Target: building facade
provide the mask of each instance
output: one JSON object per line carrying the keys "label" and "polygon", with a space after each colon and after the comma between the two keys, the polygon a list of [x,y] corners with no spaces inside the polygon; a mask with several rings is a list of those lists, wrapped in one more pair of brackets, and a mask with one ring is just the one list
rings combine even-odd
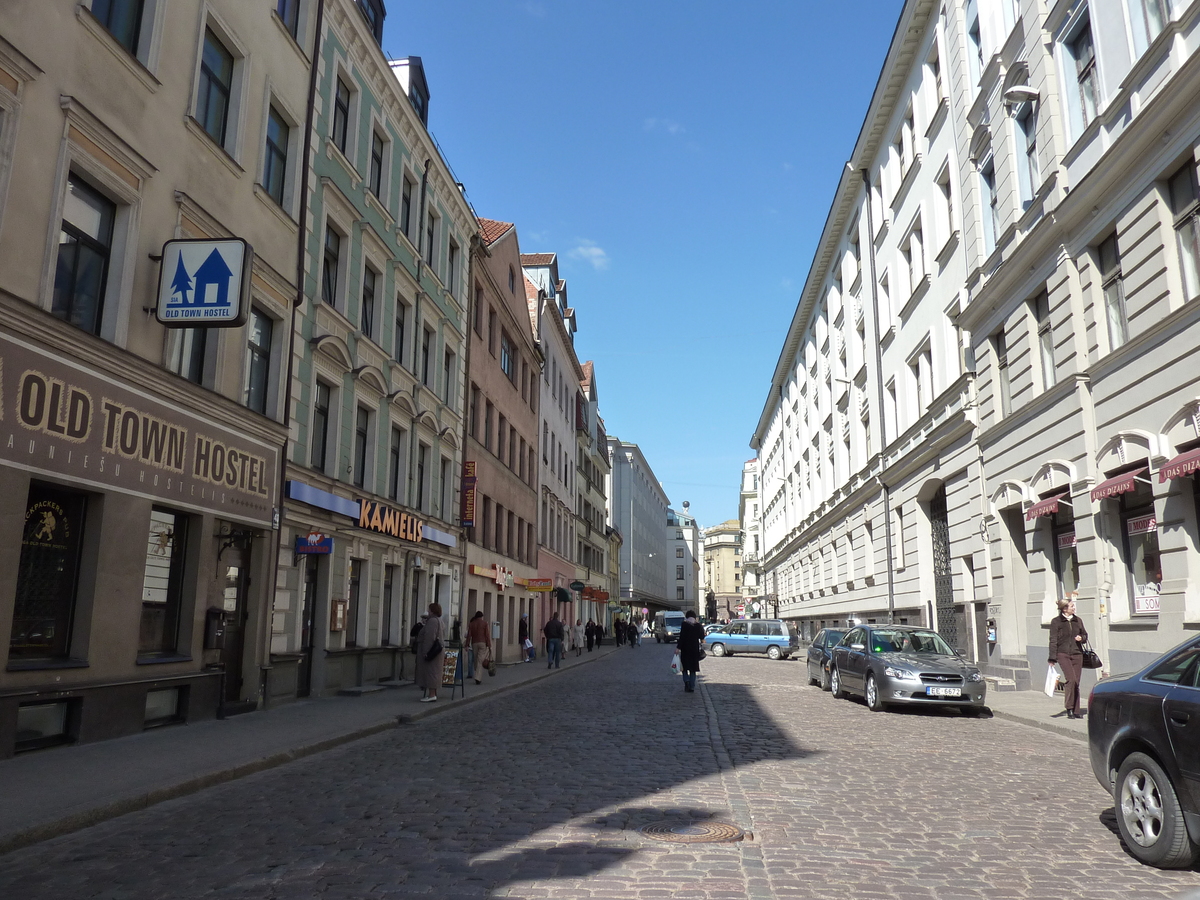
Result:
{"label": "building facade", "polygon": [[[312,26],[307,18],[285,24],[268,4],[144,0],[131,18],[123,3],[9,2],[0,9],[0,323],[1,519],[0,639],[7,652],[0,678],[0,756],[57,743],[95,740],[261,706],[268,671],[276,515],[285,432],[284,388],[297,274],[299,191]],[[245,325],[168,329],[154,315],[164,269],[168,323],[182,306],[202,317],[240,295]],[[177,245],[168,271],[163,244],[175,240],[243,239],[252,252],[212,246],[208,258],[187,260]]]}
{"label": "building facade", "polygon": [[467,528],[467,618],[481,610],[492,627],[495,659],[502,663],[521,661],[517,627],[521,616],[533,615],[545,592],[539,582],[537,528],[539,467],[537,460],[541,360],[529,322],[517,231],[513,224],[479,219],[481,238],[473,269],[472,326],[469,335],[469,388],[463,523]]}
{"label": "building facade", "polygon": [[272,637],[272,695],[280,699],[363,689],[407,673],[403,656],[411,628],[430,602],[440,602],[447,626],[461,622],[464,559],[458,495],[464,433],[464,372],[469,248],[476,220],[428,132],[429,95],[419,58],[388,60],[381,51],[382,5],[346,0],[326,0],[319,43],[309,201],[305,222],[305,280],[292,363],[292,429]]}
{"label": "building facade", "polygon": [[680,513],[668,507],[666,530],[668,551],[666,555],[667,583],[673,587],[674,595],[667,598],[673,608],[696,611],[698,615],[705,615],[705,601],[701,573],[703,554],[702,533],[694,517],[690,515],[690,504],[685,500]]}
{"label": "building facade", "polygon": [[726,620],[745,616],[763,617],[764,609],[745,604],[741,588],[742,533],[738,520],[728,520],[703,530],[705,592],[712,595],[715,606],[715,619]]}
{"label": "building facade", "polygon": [[765,593],[761,576],[762,547],[761,542],[758,461],[755,457],[743,465],[739,498],[739,520],[743,543],[741,592],[744,604],[751,604],[756,601],[767,604],[769,609],[774,613],[778,599]]}
{"label": "building facade", "polygon": [[642,616],[644,610],[675,608],[673,583],[669,585],[663,561],[668,553],[665,524],[668,518],[669,501],[638,445],[610,436],[608,442],[612,467],[607,487],[610,524],[623,535],[619,564],[620,604],[625,607],[623,615]]}
{"label": "building facade", "polygon": [[577,397],[576,418],[576,561],[576,580],[585,585],[581,593],[583,601],[582,618],[604,624],[608,601],[619,593],[609,578],[608,502],[605,485],[612,466],[608,456],[608,444],[603,421],[599,414],[599,396],[594,363],[589,360],[581,365],[583,376]]}

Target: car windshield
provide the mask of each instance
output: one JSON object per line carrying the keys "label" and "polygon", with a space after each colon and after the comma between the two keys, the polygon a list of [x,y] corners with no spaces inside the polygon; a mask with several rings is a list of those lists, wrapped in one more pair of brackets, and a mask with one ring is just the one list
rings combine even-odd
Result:
{"label": "car windshield", "polygon": [[953,651],[941,636],[935,632],[929,631],[876,630],[871,633],[871,646],[873,651],[877,653],[903,652],[907,653],[953,655]]}

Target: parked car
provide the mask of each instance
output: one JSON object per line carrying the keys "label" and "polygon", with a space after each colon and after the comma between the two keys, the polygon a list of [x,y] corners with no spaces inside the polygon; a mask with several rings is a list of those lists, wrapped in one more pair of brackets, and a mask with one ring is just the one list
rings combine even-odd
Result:
{"label": "parked car", "polygon": [[850,693],[861,694],[872,711],[879,711],[891,704],[945,704],[979,711],[984,708],[986,684],[979,670],[956,653],[940,634],[930,629],[911,626],[863,625],[851,629],[833,650],[830,673],[830,688],[834,697],[840,698]]}
{"label": "parked car", "polygon": [[723,631],[727,626],[721,623],[711,623],[704,626],[706,636],[716,631]]}
{"label": "parked car", "polygon": [[1092,689],[1087,711],[1090,757],[1094,776],[1116,801],[1116,817],[1121,837],[1131,854],[1144,863],[1161,868],[1188,867],[1200,856],[1200,642],[1200,637],[1193,637],[1136,673],[1105,678]]}
{"label": "parked car", "polygon": [[818,685],[825,691],[830,690],[830,663],[833,647],[837,645],[846,633],[844,629],[823,628],[815,636],[807,651],[807,669],[809,684]]}
{"label": "parked car", "polygon": [[776,619],[739,619],[728,624],[723,630],[707,635],[705,639],[706,650],[714,656],[728,656],[737,653],[752,653],[765,654],[773,660],[785,659],[800,649],[798,635],[789,628],[786,622]]}

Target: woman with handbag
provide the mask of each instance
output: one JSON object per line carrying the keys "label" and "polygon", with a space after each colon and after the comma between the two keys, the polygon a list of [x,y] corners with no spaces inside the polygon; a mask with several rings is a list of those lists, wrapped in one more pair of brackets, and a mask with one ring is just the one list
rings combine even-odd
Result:
{"label": "woman with handbag", "polygon": [[1048,662],[1052,665],[1057,663],[1062,670],[1066,683],[1064,689],[1064,703],[1068,718],[1081,718],[1080,705],[1080,682],[1083,665],[1083,645],[1088,641],[1088,633],[1076,611],[1075,594],[1070,594],[1056,602],[1060,613],[1050,621]]}
{"label": "woman with handbag", "polygon": [[437,694],[442,682],[444,660],[442,608],[437,602],[428,604],[429,613],[418,637],[416,659],[416,684],[425,691],[425,696],[418,702],[435,702],[438,698]]}
{"label": "woman with handbag", "polygon": [[683,673],[684,686],[685,692],[694,692],[703,652],[702,645],[705,636],[703,626],[698,622],[695,611],[688,610],[681,625],[677,641],[676,653],[679,657],[680,667]]}

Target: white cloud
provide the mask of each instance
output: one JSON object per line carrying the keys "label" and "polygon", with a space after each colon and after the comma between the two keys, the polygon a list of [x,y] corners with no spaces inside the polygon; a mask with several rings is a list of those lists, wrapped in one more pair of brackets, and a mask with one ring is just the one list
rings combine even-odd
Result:
{"label": "white cloud", "polygon": [[648,132],[652,131],[661,130],[673,136],[685,133],[686,129],[682,124],[672,119],[660,118],[646,118],[643,123],[644,130]]}
{"label": "white cloud", "polygon": [[602,271],[608,268],[610,260],[605,250],[597,245],[593,240],[580,239],[576,247],[569,252],[569,257],[589,263],[596,271]]}

